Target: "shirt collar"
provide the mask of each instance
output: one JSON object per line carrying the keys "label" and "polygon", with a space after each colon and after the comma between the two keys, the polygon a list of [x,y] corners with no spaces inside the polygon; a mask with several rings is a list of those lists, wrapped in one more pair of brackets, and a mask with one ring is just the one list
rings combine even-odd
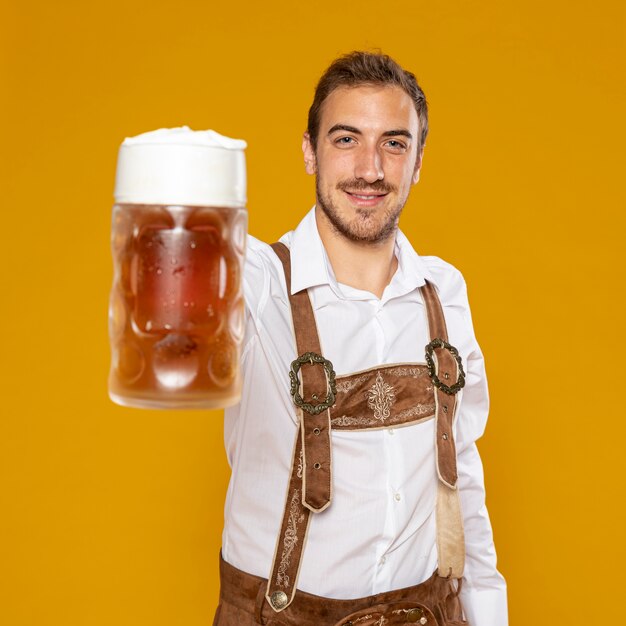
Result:
{"label": "shirt collar", "polygon": [[282,237],[281,241],[287,244],[290,249],[291,265],[291,280],[290,291],[292,295],[302,290],[321,285],[336,285],[337,283],[317,228],[315,213],[315,207],[313,207],[302,220],[295,230]]}
{"label": "shirt collar", "polygon": [[418,254],[402,231],[398,230],[396,236],[395,254],[398,261],[398,268],[388,288],[392,290],[394,294],[388,294],[392,297],[402,295],[424,285],[426,281],[435,282],[431,273],[425,262]]}
{"label": "shirt collar", "polygon": [[[335,277],[329,260],[318,232],[314,206],[302,220],[294,231],[286,234],[280,240],[290,248],[291,260],[291,278],[290,293],[294,294],[302,290],[327,284],[338,297],[344,297]],[[399,229],[396,236],[395,251],[398,262],[398,268],[383,296],[384,300],[403,295],[425,284],[426,280],[434,283],[432,275],[422,258],[417,254],[404,234]]]}

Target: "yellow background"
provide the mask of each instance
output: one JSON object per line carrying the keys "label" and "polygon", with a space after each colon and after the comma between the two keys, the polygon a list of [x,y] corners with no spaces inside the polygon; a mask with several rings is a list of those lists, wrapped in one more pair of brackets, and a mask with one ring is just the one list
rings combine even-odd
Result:
{"label": "yellow background", "polygon": [[106,395],[108,368],[107,306],[112,270],[109,248],[110,215],[117,149],[123,138],[156,128],[188,124],[248,140],[250,231],[269,242],[294,226],[313,203],[313,179],[305,176],[299,143],[316,79],[334,56],[358,48],[380,47],[418,75],[431,106],[431,128],[420,182],[407,205],[401,225],[421,254],[436,254],[460,267],[467,279],[477,335],[486,357],[493,404],[487,433],[480,444],[500,566],[509,583],[511,624],[620,623],[623,586],[624,329],[623,259],[624,213],[625,12],[620,0],[448,1],[202,2],[198,1],[4,2],[1,15],[2,83],[1,250],[0,623],[10,626],[189,626],[210,624],[217,599],[217,563],[228,469],[223,451],[221,413],[140,411],[114,406]]}

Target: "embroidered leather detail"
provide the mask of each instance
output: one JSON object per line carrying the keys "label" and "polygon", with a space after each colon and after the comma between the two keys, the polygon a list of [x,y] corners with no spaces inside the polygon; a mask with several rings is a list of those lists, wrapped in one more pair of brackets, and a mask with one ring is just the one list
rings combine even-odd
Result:
{"label": "embroidered leather detail", "polygon": [[289,518],[287,527],[284,534],[283,543],[283,548],[276,578],[277,585],[284,588],[289,588],[290,584],[290,579],[287,571],[290,564],[291,555],[298,541],[298,527],[303,522],[305,517],[300,510],[300,490],[294,490],[289,507]]}
{"label": "embroidered leather detail", "polygon": [[400,412],[396,416],[397,418],[402,420],[417,416],[421,417],[426,416],[430,416],[434,415],[435,411],[435,403],[431,404],[418,404],[410,408]]}
{"label": "embroidered leather detail", "polygon": [[347,393],[351,391],[356,387],[365,381],[369,380],[371,377],[371,373],[367,373],[345,379],[336,383],[336,389],[338,393]]}
{"label": "embroidered leather detail", "polygon": [[384,366],[337,378],[337,396],[334,406],[330,409],[331,425],[333,429],[356,430],[364,430],[370,428],[380,428],[415,423],[434,417],[435,413],[434,389],[426,364],[407,363]]}
{"label": "embroidered leather detail", "polygon": [[376,382],[370,389],[368,393],[368,407],[374,410],[374,419],[384,421],[391,415],[391,408],[395,402],[395,394],[394,387],[385,382],[380,372],[378,372],[376,378]]}
{"label": "embroidered leather detail", "polygon": [[331,424],[333,427],[340,426],[367,426],[371,424],[371,420],[361,417],[352,417],[344,415],[342,416],[331,420]]}
{"label": "embroidered leather detail", "polygon": [[300,451],[297,470],[297,476],[298,478],[302,478],[303,474],[303,450],[301,449]]}
{"label": "embroidered leather detail", "polygon": [[[330,503],[330,460],[326,472],[310,472],[306,458],[302,462],[302,478],[298,477],[298,461],[305,434],[320,428],[317,422],[311,422],[308,418],[317,418],[325,409],[329,434],[332,420],[345,423],[369,417],[368,425],[334,426],[338,430],[380,428],[417,423],[435,417],[438,474],[437,517],[437,538],[440,576],[462,577],[465,550],[460,512],[451,504],[459,501],[459,492],[452,487],[456,482],[456,455],[452,436],[445,440],[440,435],[451,434],[456,404],[456,398],[443,399],[442,394],[447,390],[438,377],[448,380],[455,364],[460,371],[460,363],[438,363],[432,379],[423,373],[428,371],[428,364],[402,363],[373,368],[337,378],[331,365],[323,358],[312,307],[307,292],[303,290],[296,293],[288,293],[292,314],[298,358],[292,365],[291,379],[294,402],[309,414],[301,421],[293,455],[290,483],[266,597],[275,612],[279,612],[292,602],[297,585],[297,576],[306,538],[306,530],[316,508],[306,508],[301,497],[306,475],[306,492],[329,491],[326,506]],[[420,289],[426,311],[431,342],[448,342],[444,313],[435,288],[428,280]],[[288,248],[283,244],[278,243],[272,246],[284,267],[286,284],[291,285],[291,268]],[[344,624],[350,624],[367,614],[380,626],[390,620],[370,609],[365,609],[345,618]],[[298,365],[305,365],[309,371],[314,363],[327,365],[323,371],[317,367],[307,373],[309,381],[298,384]],[[450,349],[436,354],[439,361],[449,361],[457,356]],[[299,388],[305,386],[315,404],[307,404],[299,394]],[[328,398],[320,405],[318,399],[325,385]],[[286,603],[278,586],[290,588]],[[437,398],[436,414],[428,415],[427,407],[434,405]],[[330,456],[330,436],[324,442],[326,452]],[[438,622],[426,608],[425,613],[434,625]],[[452,493],[457,499],[448,503],[441,504]],[[403,603],[395,603],[395,609],[408,607]],[[271,602],[273,597],[278,601],[278,605]]]}
{"label": "embroidered leather detail", "polygon": [[428,370],[423,367],[409,366],[397,366],[386,369],[386,374],[393,376],[419,378],[428,375]]}
{"label": "embroidered leather detail", "polygon": [[414,623],[418,623],[423,626],[428,623],[428,619],[425,612],[420,606],[408,609],[393,610],[391,614],[404,614],[406,622]]}

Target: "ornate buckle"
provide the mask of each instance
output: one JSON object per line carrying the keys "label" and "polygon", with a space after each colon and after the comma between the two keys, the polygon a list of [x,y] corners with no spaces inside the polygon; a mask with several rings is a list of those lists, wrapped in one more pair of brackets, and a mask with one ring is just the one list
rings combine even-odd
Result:
{"label": "ornate buckle", "polygon": [[[316,415],[329,408],[334,404],[336,395],[336,388],[335,373],[332,363],[317,353],[311,352],[306,352],[291,363],[291,370],[289,373],[291,383],[290,392],[296,405],[311,414]],[[298,377],[298,372],[305,363],[322,365],[327,375],[327,395],[325,400],[315,405],[305,402],[301,395],[299,390],[300,384]],[[317,396],[313,395],[313,399],[317,400]]]}
{"label": "ornate buckle", "polygon": [[[448,395],[456,395],[465,385],[465,375],[462,364],[462,361],[457,349],[450,344],[439,338],[434,338],[426,347],[426,361],[428,366],[430,378],[436,387]],[[458,374],[457,381],[453,385],[449,386],[442,382],[438,377],[433,356],[434,350],[437,348],[447,349],[457,362],[458,368]]]}

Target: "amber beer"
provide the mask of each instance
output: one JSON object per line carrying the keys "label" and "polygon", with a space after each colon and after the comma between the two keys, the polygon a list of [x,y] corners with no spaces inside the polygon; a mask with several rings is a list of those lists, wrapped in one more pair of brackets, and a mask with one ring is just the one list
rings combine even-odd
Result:
{"label": "amber beer", "polygon": [[[242,273],[248,212],[241,206],[140,203],[117,203],[113,209],[112,248],[115,264],[110,310],[110,333],[112,356],[109,390],[112,399],[122,405],[149,408],[212,408],[229,406],[239,400],[241,384],[239,366],[240,348],[243,332]],[[194,194],[174,193],[170,190],[161,197],[188,199]],[[220,194],[203,192],[195,195],[195,201]],[[210,178],[211,170],[203,174]]]}

